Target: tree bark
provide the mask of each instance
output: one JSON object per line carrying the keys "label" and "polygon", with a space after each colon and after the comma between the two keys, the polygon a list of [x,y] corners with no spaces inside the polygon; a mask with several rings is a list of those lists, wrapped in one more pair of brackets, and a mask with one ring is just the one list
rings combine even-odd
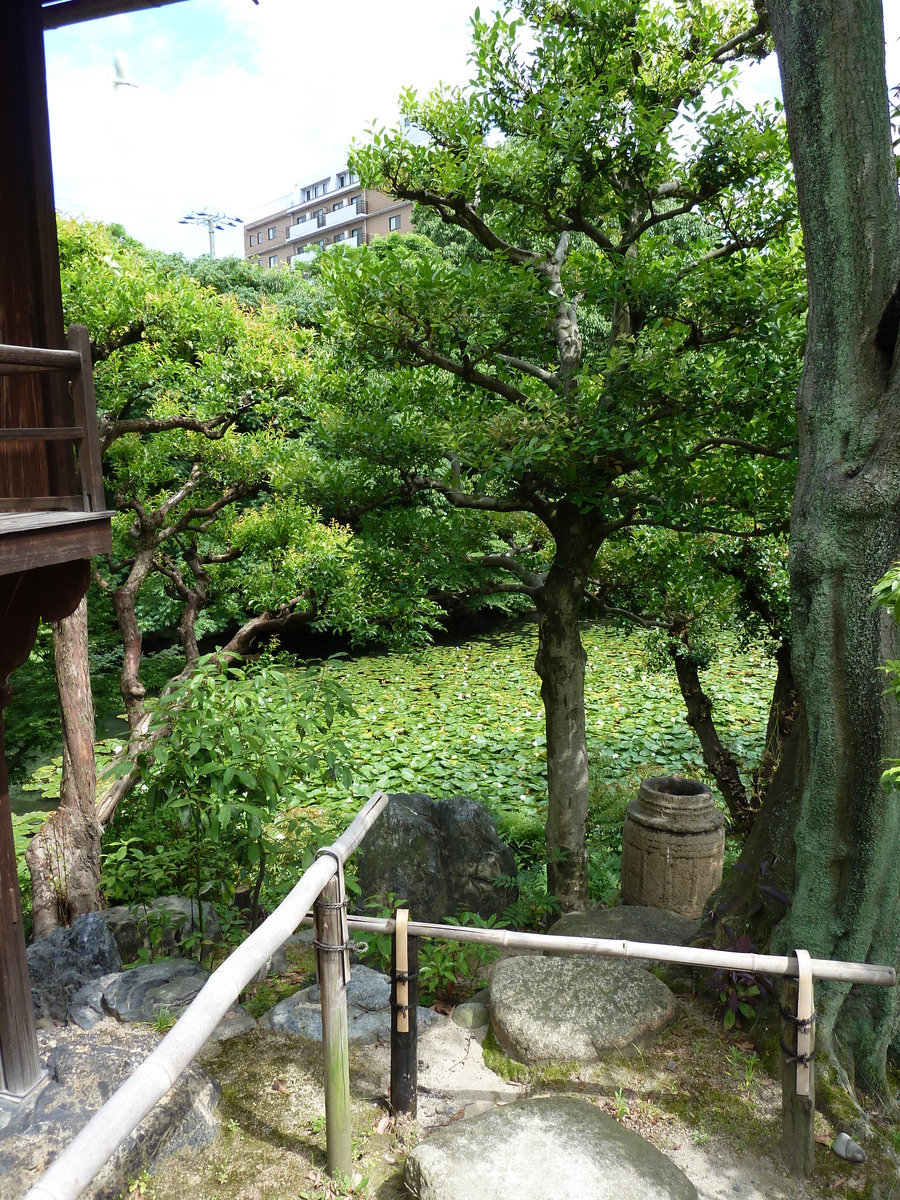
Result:
{"label": "tree bark", "polygon": [[[807,947],[814,956],[898,964],[900,915],[900,803],[880,782],[886,759],[900,755],[900,724],[894,701],[886,697],[880,667],[898,654],[897,632],[886,613],[871,611],[871,587],[900,554],[900,358],[877,332],[900,276],[900,209],[890,133],[880,0],[770,0],[806,253],[810,303],[807,349],[797,405],[799,445],[798,479],[792,515],[790,556],[793,668],[802,709],[801,748],[794,761],[793,834],[796,857],[792,908],[774,935],[774,950]],[[884,1088],[886,1055],[897,1015],[896,990],[818,984],[818,1031],[825,1050],[839,1053],[864,1089]]]}
{"label": "tree bark", "polygon": [[133,569],[126,584],[112,592],[111,598],[123,643],[123,663],[121,673],[120,686],[129,726],[133,732],[140,723],[144,715],[144,698],[146,690],[140,679],[140,669],[142,650],[142,639],[135,611],[135,599],[139,588],[150,569],[149,561],[143,570],[138,573],[138,563]]}
{"label": "tree bark", "polygon": [[556,898],[563,912],[579,911],[587,907],[588,893],[585,838],[589,796],[588,763],[585,724],[584,689],[586,656],[580,639],[579,618],[584,593],[603,535],[571,505],[552,522],[557,551],[542,587],[535,592],[539,635],[535,669],[541,680],[541,695],[545,711],[548,785],[548,810],[546,830],[548,892]]}
{"label": "tree bark", "polygon": [[28,845],[25,855],[32,882],[34,935],[41,938],[80,915],[104,907],[99,888],[100,865],[100,828],[95,811],[96,776],[94,754],[94,717],[89,668],[86,599],[82,599],[73,615],[53,624],[54,662],[62,716],[63,764],[59,806]]}
{"label": "tree bark", "polygon": [[753,789],[755,797],[754,814],[759,810],[780,763],[786,742],[792,730],[797,715],[798,701],[791,663],[790,644],[781,641],[775,653],[776,675],[769,711],[764,749],[759,763],[753,774]]}

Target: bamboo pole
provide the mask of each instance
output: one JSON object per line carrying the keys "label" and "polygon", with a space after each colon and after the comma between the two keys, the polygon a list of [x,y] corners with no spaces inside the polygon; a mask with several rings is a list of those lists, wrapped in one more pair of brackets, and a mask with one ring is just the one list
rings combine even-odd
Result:
{"label": "bamboo pole", "polygon": [[316,956],[321,1002],[323,1056],[325,1076],[326,1158],[327,1171],[332,1177],[341,1175],[350,1180],[352,1168],[348,1021],[346,991],[349,975],[345,908],[346,902],[342,870],[338,869],[337,873],[328,881],[315,905]]}
{"label": "bamboo pole", "polygon": [[407,936],[409,910],[399,908],[396,913],[396,929],[392,942],[392,986],[391,1069],[389,1094],[391,1108],[394,1113],[403,1113],[415,1117],[417,1110],[417,1040],[418,976],[417,963],[418,939]]}
{"label": "bamboo pole", "polygon": [[74,1200],[184,1071],[246,984],[295,930],[337,868],[354,851],[388,802],[386,793],[376,792],[332,848],[333,855],[319,857],[274,912],[211,976],[204,987],[164,1039],[69,1144],[22,1200]]}
{"label": "bamboo pole", "polygon": [[[647,959],[704,968],[726,969],[783,976],[798,976],[796,957],[744,953],[619,940],[525,933],[495,928],[467,927],[411,921],[408,925],[408,935],[562,954],[592,954],[610,957]],[[880,986],[896,986],[897,972],[891,967],[823,959],[809,959],[813,978]],[[350,916],[350,927],[357,930],[393,934],[394,919]]]}
{"label": "bamboo pole", "polygon": [[815,1073],[813,1067],[815,1032],[812,977],[809,967],[809,954],[799,949],[796,953],[800,971],[798,979],[784,978],[781,991],[782,1099],[782,1153],[788,1169],[795,1175],[810,1177],[814,1170],[814,1155]]}

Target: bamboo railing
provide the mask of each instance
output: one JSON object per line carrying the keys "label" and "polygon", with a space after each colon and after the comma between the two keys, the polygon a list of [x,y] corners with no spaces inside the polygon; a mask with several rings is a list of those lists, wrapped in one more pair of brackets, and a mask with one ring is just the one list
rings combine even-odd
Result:
{"label": "bamboo railing", "polygon": [[[169,1089],[196,1056],[230,1006],[259,969],[290,936],[329,883],[338,876],[339,890],[343,892],[343,864],[358,846],[388,802],[386,793],[376,792],[340,838],[319,856],[285,899],[258,929],[213,973],[195,999],[157,1047],[71,1141],[36,1184],[26,1194],[23,1200],[74,1200]],[[326,1121],[331,1112],[349,1111],[349,1080],[346,1055],[335,1071],[326,1071]],[[332,1148],[328,1163],[329,1172],[336,1173],[350,1157],[350,1129],[347,1121],[342,1145]],[[331,1120],[331,1141],[343,1133],[339,1121]],[[323,1009],[336,997],[322,984]],[[337,998],[344,1006],[344,1033],[346,1039],[346,1001],[340,988]],[[331,1023],[330,1015],[323,1012],[323,1030]]]}
{"label": "bamboo railing", "polygon": [[[815,1055],[815,1014],[813,996],[813,978],[878,986],[895,986],[898,978],[893,967],[811,958],[807,951],[799,948],[790,957],[620,940],[527,933],[495,928],[465,927],[413,921],[400,909],[395,919],[349,917],[349,929],[390,934],[394,940],[394,994],[398,993],[399,961],[404,963],[404,981],[417,973],[407,967],[406,939],[429,937],[554,954],[574,954],[650,960],[688,966],[781,976],[782,1114],[782,1155],[791,1173],[808,1178],[814,1171]],[[416,1019],[413,1013],[402,1030],[400,1021],[404,1008],[398,997],[392,1034],[391,1091],[406,1098],[403,1110],[415,1114]]]}
{"label": "bamboo railing", "polygon": [[881,986],[896,986],[896,971],[890,967],[811,958],[804,949],[783,957],[610,939],[570,937],[412,921],[402,909],[395,920],[348,916],[342,867],[388,803],[388,796],[378,791],[333,846],[323,850],[278,908],[214,973],[166,1037],[69,1144],[22,1200],[75,1200],[192,1061],[224,1015],[259,969],[315,908],[315,943],[321,992],[325,1086],[327,1167],[330,1174],[351,1174],[351,1143],[346,985],[349,981],[349,931],[354,930],[388,933],[394,937],[391,1096],[395,1111],[415,1112],[416,1016],[415,938],[429,937],[525,950],[629,958],[781,976],[786,980],[782,993],[783,1102],[782,1149],[788,1167],[799,1176],[813,1173],[814,1072],[815,1016],[812,978]]}

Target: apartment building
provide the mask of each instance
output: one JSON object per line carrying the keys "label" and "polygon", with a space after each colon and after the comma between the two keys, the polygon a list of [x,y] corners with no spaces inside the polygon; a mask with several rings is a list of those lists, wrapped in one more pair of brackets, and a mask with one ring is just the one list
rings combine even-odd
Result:
{"label": "apartment building", "polygon": [[307,183],[273,203],[265,214],[244,225],[244,246],[246,259],[270,267],[297,266],[312,259],[319,250],[325,250],[337,245],[359,245],[390,232],[409,232],[412,203],[396,200],[377,191],[361,187],[357,177],[346,167],[339,171]]}

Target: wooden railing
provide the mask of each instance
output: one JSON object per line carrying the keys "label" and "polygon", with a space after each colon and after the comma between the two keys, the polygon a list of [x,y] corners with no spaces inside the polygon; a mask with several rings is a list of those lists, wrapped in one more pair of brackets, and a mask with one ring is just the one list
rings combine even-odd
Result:
{"label": "wooden railing", "polygon": [[16,374],[64,373],[71,381],[71,398],[74,420],[73,425],[21,425],[0,427],[0,444],[69,442],[75,449],[82,493],[75,495],[44,495],[0,498],[0,512],[64,511],[98,513],[105,509],[100,450],[89,335],[83,325],[73,325],[68,332],[68,349],[60,350],[0,344],[0,376]]}

